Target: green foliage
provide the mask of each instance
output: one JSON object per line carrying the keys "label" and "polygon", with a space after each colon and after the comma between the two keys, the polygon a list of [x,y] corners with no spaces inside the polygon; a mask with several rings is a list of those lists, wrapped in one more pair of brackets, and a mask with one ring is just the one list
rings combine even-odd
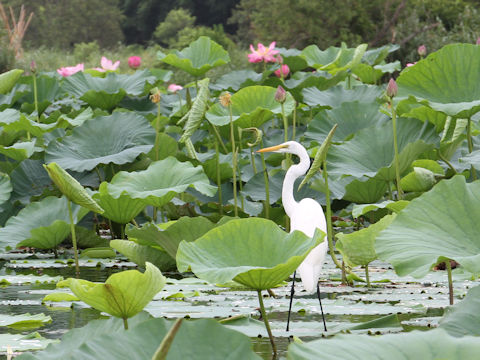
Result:
{"label": "green foliage", "polygon": [[153,35],[154,39],[164,46],[174,47],[174,43],[177,41],[179,32],[184,29],[189,28],[193,28],[194,24],[196,20],[196,17],[192,16],[189,11],[181,8],[170,11],[167,15],[164,21],[157,26]]}
{"label": "green foliage", "polygon": [[98,43],[96,40],[91,42],[85,43],[86,42],[76,43],[74,46],[74,50],[73,55],[78,59],[82,61],[84,61],[88,60],[94,56],[96,56],[100,52],[100,48]]}

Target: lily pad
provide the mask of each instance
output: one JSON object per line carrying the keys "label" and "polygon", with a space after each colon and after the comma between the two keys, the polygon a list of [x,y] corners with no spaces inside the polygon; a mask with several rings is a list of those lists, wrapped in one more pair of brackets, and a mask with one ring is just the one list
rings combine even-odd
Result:
{"label": "lily pad", "polygon": [[76,296],[89,305],[99,310],[124,319],[132,317],[141,311],[165,285],[166,279],[155,266],[147,262],[146,265],[146,270],[143,274],[136,270],[129,270],[114,274],[107,279],[105,283],[95,283],[85,280],[69,278],[57,284],[58,287],[68,286]]}
{"label": "lily pad", "polygon": [[9,345],[12,351],[22,351],[37,350],[44,349],[48,345],[57,341],[55,340],[47,339],[41,336],[38,332],[34,332],[26,335],[20,334],[0,334],[0,348],[2,351],[6,351]]}
{"label": "lily pad", "polygon": [[33,315],[28,313],[20,315],[12,315],[0,314],[0,326],[4,326],[12,328],[19,330],[33,329],[44,325],[51,322],[52,320],[50,316],[47,316],[42,313],[37,314]]}
{"label": "lily pad", "polygon": [[216,191],[216,187],[210,185],[210,182],[200,166],[194,168],[190,162],[180,162],[176,159],[172,157],[167,157],[166,159],[154,162],[145,170],[132,173],[124,172],[123,171],[116,174],[108,186],[108,191],[113,197],[117,198],[123,195],[127,195],[134,199],[142,199],[145,203],[153,206],[160,207],[164,205],[174,198],[176,194],[184,191],[191,186],[201,193],[208,196],[213,196]]}
{"label": "lily pad", "polygon": [[181,51],[174,50],[167,55],[160,51],[157,52],[158,59],[168,64],[181,69],[196,77],[201,77],[209,70],[215,67],[223,65],[229,62],[230,58],[227,51],[220,45],[206,36],[200,36],[199,38]]}
{"label": "lily pad", "polygon": [[478,206],[480,186],[479,181],[467,184],[463,176],[456,176],[451,179],[441,181],[430,191],[411,201],[408,207],[400,212],[394,222],[377,237],[376,244],[376,250],[379,258],[390,262],[394,267],[396,272],[401,276],[411,274],[416,277],[423,277],[436,264],[447,259],[452,259],[458,262],[468,271],[475,274],[480,273],[480,242],[478,236],[480,225],[476,220],[480,217],[480,210]]}
{"label": "lily pad", "polygon": [[51,142],[46,151],[46,162],[56,162],[65,169],[80,171],[91,170],[101,164],[124,164],[134,161],[138,155],[149,152],[152,148],[155,141],[155,131],[149,123],[147,119],[134,113],[116,112],[109,116],[102,116],[86,121],[80,126],[74,129],[71,135],[60,140]]}
{"label": "lily pad", "polygon": [[274,222],[259,218],[248,218],[231,221],[210,231],[194,242],[181,241],[177,254],[177,266],[180,271],[186,271],[190,268],[199,277],[213,283],[225,283],[232,280],[249,287],[259,290],[269,289],[277,285],[290,275],[300,264],[312,249],[321,242],[322,236],[318,231],[313,238],[309,238],[301,232],[297,231],[288,234],[281,230]]}

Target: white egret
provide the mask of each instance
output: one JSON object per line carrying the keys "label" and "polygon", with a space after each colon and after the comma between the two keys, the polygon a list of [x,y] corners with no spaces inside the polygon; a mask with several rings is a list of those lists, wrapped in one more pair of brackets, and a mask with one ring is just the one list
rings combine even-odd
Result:
{"label": "white egret", "polygon": [[[282,203],[286,213],[290,219],[290,231],[298,230],[304,232],[308,237],[313,237],[316,228],[318,228],[327,234],[327,225],[325,216],[321,205],[316,201],[311,198],[305,198],[298,202],[295,199],[293,193],[295,180],[299,177],[305,175],[310,166],[310,158],[306,150],[302,145],[295,141],[289,141],[282,144],[258,150],[258,152],[290,153],[299,156],[300,162],[291,166],[288,170],[285,176],[282,189]],[[328,248],[328,243],[325,239],[321,244],[317,245],[307,256],[297,269],[300,275],[303,287],[308,293],[312,293],[317,289],[317,294],[320,304],[325,331],[327,331],[320,295],[320,291],[318,283],[320,273]],[[294,294],[295,274],[294,272],[287,325],[287,332],[289,329],[289,324],[291,308]]]}

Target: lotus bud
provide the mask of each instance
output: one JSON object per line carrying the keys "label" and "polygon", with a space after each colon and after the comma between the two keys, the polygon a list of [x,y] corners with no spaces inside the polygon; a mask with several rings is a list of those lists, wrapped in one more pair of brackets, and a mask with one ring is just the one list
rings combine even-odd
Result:
{"label": "lotus bud", "polygon": [[224,92],[219,98],[219,100],[222,106],[227,107],[229,107],[232,103],[231,98],[231,94],[228,92]]}
{"label": "lotus bud", "polygon": [[36,63],[33,59],[30,64],[30,69],[33,74],[35,74],[37,69],[36,64]]}
{"label": "lotus bud", "polygon": [[281,55],[277,55],[276,58],[276,62],[280,64],[283,64],[283,57]]}
{"label": "lotus bud", "polygon": [[394,79],[392,78],[391,78],[388,84],[386,89],[386,93],[388,97],[392,98],[396,96],[398,92],[398,87]]}
{"label": "lotus bud", "polygon": [[480,45],[480,37],[478,37],[476,41],[476,45]]}
{"label": "lotus bud", "polygon": [[280,85],[279,85],[275,94],[275,100],[280,103],[284,103],[286,99],[286,92],[284,88]]}
{"label": "lotus bud", "polygon": [[417,50],[419,56],[423,58],[424,57],[427,55],[427,49],[425,45],[420,45]]}
{"label": "lotus bud", "polygon": [[138,69],[141,65],[141,57],[137,56],[132,56],[128,58],[128,64],[131,69]]}
{"label": "lotus bud", "polygon": [[161,94],[160,90],[156,87],[149,92],[151,92],[150,99],[155,104],[160,102],[161,98]]}

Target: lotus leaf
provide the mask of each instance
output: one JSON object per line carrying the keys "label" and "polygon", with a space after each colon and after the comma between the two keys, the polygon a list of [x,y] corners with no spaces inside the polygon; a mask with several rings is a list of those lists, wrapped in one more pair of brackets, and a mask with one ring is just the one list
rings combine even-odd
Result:
{"label": "lotus leaf", "polygon": [[[276,89],[268,86],[250,86],[241,89],[231,96],[231,103],[232,119],[237,126],[241,128],[254,127],[259,127],[275,114],[282,114],[282,105],[275,100]],[[230,120],[230,113],[228,108],[223,106],[219,103],[215,103],[206,113],[206,118],[213,124],[219,126],[229,124]],[[287,93],[287,97],[284,106],[285,115],[288,116],[293,110],[295,106],[295,101],[291,95]]]}
{"label": "lotus leaf", "polygon": [[157,267],[162,271],[169,271],[176,270],[176,263],[174,259],[162,249],[155,247],[145,245],[141,245],[134,241],[133,242],[131,237],[130,240],[110,240],[110,246],[125,256],[131,261],[134,262],[140,266],[144,267],[147,262],[151,263]]}
{"label": "lotus leaf", "polygon": [[378,209],[387,209],[393,211],[394,213],[398,213],[409,204],[409,201],[403,200],[396,201],[388,200],[380,203],[374,204],[363,204],[359,205],[357,204],[353,206],[352,215],[353,218],[358,218],[358,217],[366,214],[371,211],[374,211]]}
{"label": "lotus leaf", "polygon": [[450,44],[431,54],[425,59],[420,61],[414,66],[405,69],[397,79],[398,89],[398,97],[413,97],[419,102],[445,114],[460,118],[468,118],[480,110],[480,90],[477,85],[477,79],[480,75],[480,48],[472,44]]}
{"label": "lotus leaf", "polygon": [[459,303],[447,309],[446,313],[439,323],[439,327],[447,331],[451,336],[461,337],[467,335],[480,336],[480,286],[475,286],[469,290],[464,299]]}
{"label": "lotus leaf", "polygon": [[80,301],[80,299],[74,295],[71,294],[66,292],[58,292],[54,293],[51,293],[47,295],[42,299],[42,303],[44,303],[48,301],[53,302],[75,301]]}
{"label": "lotus leaf", "polygon": [[284,280],[294,271],[313,248],[320,243],[324,235],[317,231],[314,238],[309,238],[301,232],[297,231],[287,234],[272,221],[259,218],[250,218],[246,219],[232,220],[225,224],[213,229],[194,242],[181,241],[177,253],[177,266],[180,271],[186,271],[190,268],[198,277],[213,283],[225,283],[232,280],[254,289],[261,290],[272,288]]}
{"label": "lotus leaf", "polygon": [[166,284],[166,279],[155,266],[147,262],[146,264],[146,270],[143,274],[136,270],[128,270],[109,276],[105,283],[94,283],[86,280],[70,278],[60,282],[56,286],[68,286],[74,294],[87,304],[99,310],[124,319],[132,317],[141,311]]}
{"label": "lotus leaf", "polygon": [[39,123],[33,120],[28,116],[15,109],[6,109],[0,113],[0,124],[3,125],[3,130],[8,132],[21,131],[26,131],[33,135],[33,136],[40,137],[46,132],[53,130],[56,126],[56,124],[45,124]]}
{"label": "lotus leaf", "polygon": [[116,258],[116,254],[114,250],[112,248],[108,247],[91,247],[93,248],[88,248],[83,250],[80,257],[85,258],[92,258],[101,259],[112,258],[112,259]]}
{"label": "lotus leaf", "polygon": [[157,54],[158,59],[168,64],[181,69],[196,77],[202,76],[209,70],[215,67],[223,65],[229,62],[230,58],[227,51],[224,50],[222,46],[205,36],[200,36],[199,38],[181,51],[174,50],[167,55],[159,51]]}
{"label": "lotus leaf", "polygon": [[400,182],[402,190],[406,192],[422,192],[426,191],[430,189],[435,185],[436,181],[435,176],[433,172],[427,169],[420,167],[414,167],[412,172],[408,173],[405,177],[402,178]]}
{"label": "lotus leaf", "polygon": [[35,151],[35,141],[30,141],[32,142],[26,141],[28,142],[17,142],[10,146],[6,146],[0,145],[0,154],[2,154],[17,161],[22,161],[32,156]]}
{"label": "lotus leaf", "polygon": [[134,199],[127,195],[123,194],[116,198],[111,195],[108,191],[108,182],[101,182],[98,193],[94,193],[92,197],[104,211],[102,215],[107,218],[112,220],[120,224],[126,224],[136,217],[145,207],[146,205],[142,199]]}
{"label": "lotus leaf", "polygon": [[379,87],[370,85],[359,85],[349,90],[340,85],[338,85],[327,90],[321,91],[315,87],[306,88],[302,90],[302,93],[305,103],[310,106],[319,106],[331,108],[339,107],[342,103],[358,101],[364,103],[372,103],[376,101],[376,99],[382,96],[383,92]]}
{"label": "lotus leaf", "polygon": [[480,228],[480,224],[476,219],[480,218],[479,197],[480,185],[479,181],[467,184],[463,176],[456,176],[449,180],[444,180],[435,185],[432,190],[411,201],[408,207],[401,211],[392,224],[380,233],[376,241],[376,250],[379,258],[390,262],[394,267],[396,272],[401,276],[409,274],[418,277],[424,276],[436,264],[447,259],[453,259],[460,263],[465,270],[475,274],[480,273],[480,242],[478,235]]}
{"label": "lotus leaf", "polygon": [[80,126],[74,129],[71,135],[57,141],[51,142],[46,151],[46,162],[56,162],[64,168],[79,171],[91,170],[101,164],[124,164],[134,161],[138,155],[149,152],[152,148],[155,141],[155,131],[144,117],[133,113],[117,112],[109,116],[102,116],[86,121]]}
{"label": "lotus leaf", "polygon": [[12,190],[12,185],[10,179],[10,177],[6,174],[1,174],[0,172],[0,205],[7,201],[10,197]]}
{"label": "lotus leaf", "polygon": [[400,334],[389,334],[377,337],[365,335],[339,335],[331,339],[322,339],[302,344],[295,342],[290,345],[287,354],[287,359],[293,360],[321,358],[327,360],[337,360],[340,353],[343,360],[372,359],[372,353],[376,359],[402,360],[411,359],[433,360],[440,359],[459,360],[476,358],[480,349],[480,341],[475,337],[468,336],[461,338],[453,337],[443,330],[437,329],[429,331],[416,331]]}
{"label": "lotus leaf", "polygon": [[361,103],[356,101],[341,104],[339,107],[331,110],[325,110],[318,113],[309,123],[305,136],[320,143],[324,141],[332,127],[338,123],[338,127],[333,137],[332,142],[339,142],[348,140],[358,131],[368,127],[374,127],[382,125],[388,121],[388,117],[379,111],[379,105],[376,103]]}
{"label": "lotus leaf", "polygon": [[51,322],[52,320],[50,316],[47,316],[42,313],[31,315],[28,313],[24,314],[18,315],[12,315],[0,314],[0,326],[5,326],[19,330],[23,330],[36,328],[44,325]]}
{"label": "lotus leaf", "polygon": [[23,73],[24,71],[20,69],[14,69],[0,74],[0,94],[6,94],[10,92]]}
{"label": "lotus leaf", "polygon": [[[128,228],[126,232],[128,236],[137,239],[140,244],[152,246],[159,246],[162,248],[174,259],[176,258],[177,250],[179,243],[183,240],[190,242],[194,241],[215,227],[215,224],[206,218],[202,217],[181,217],[180,219],[164,230],[161,229],[153,223],[147,223],[141,228],[132,227]],[[118,250],[123,253],[121,250],[117,249]]]}
{"label": "lotus leaf", "polygon": [[[339,175],[348,174],[360,178],[364,176],[375,177],[380,180],[390,181],[395,178],[393,135],[391,123],[385,123],[383,125],[358,131],[354,138],[340,145],[331,147],[327,159],[329,165],[329,173]],[[404,172],[421,153],[433,148],[434,144],[438,142],[433,126],[414,119],[399,119],[397,127],[400,173]]]}
{"label": "lotus leaf", "polygon": [[319,49],[317,45],[310,45],[301,52],[300,56],[306,60],[308,66],[313,67],[319,69],[329,64],[332,64],[339,56],[342,49],[337,47],[332,46],[323,51]]}
{"label": "lotus leaf", "polygon": [[60,166],[54,162],[47,165],[43,165],[52,180],[60,190],[69,200],[78,205],[82,206],[91,211],[99,213],[103,213],[103,209],[92,198],[79,182],[69,174]]}
{"label": "lotus leaf", "polygon": [[375,178],[369,178],[365,176],[357,179],[351,176],[342,177],[340,175],[338,183],[347,182],[344,186],[345,188],[343,195],[343,199],[352,202],[363,204],[370,204],[379,201],[385,194],[388,187],[385,181]]}
{"label": "lotus leaf", "polygon": [[224,75],[217,80],[215,84],[210,84],[210,89],[220,91],[225,90],[237,91],[244,87],[254,85],[262,80],[262,74],[257,73],[252,70],[236,70],[228,73]]}
{"label": "lotus leaf", "polygon": [[341,233],[336,234],[337,238],[336,247],[342,255],[344,260],[351,266],[363,265],[367,265],[376,259],[377,255],[374,248],[376,236],[392,222],[396,215],[392,214],[384,217],[379,221],[361,230],[349,234]]}
{"label": "lotus leaf", "polygon": [[28,204],[31,197],[41,195],[45,189],[53,183],[43,167],[43,161],[27,159],[21,162],[19,166],[11,173],[11,180],[13,188],[12,200],[18,200],[24,204]]}
{"label": "lotus leaf", "polygon": [[22,103],[21,108],[22,112],[30,114],[38,109],[39,115],[43,113],[56,99],[64,95],[56,78],[45,74],[40,75],[36,75],[36,100],[35,98],[33,82],[33,76],[26,76],[21,78],[20,82],[28,85],[31,91],[23,96],[19,101]]}
{"label": "lotus leaf", "polygon": [[111,110],[124,98],[126,94],[135,96],[139,96],[146,92],[148,83],[153,83],[157,80],[147,69],[140,71],[136,71],[133,75],[119,74],[108,72],[105,78],[92,76],[84,72],[79,72],[63,79],[63,89],[70,94],[78,97],[93,107],[98,107],[105,110]]}
{"label": "lotus leaf", "polygon": [[[70,222],[68,214],[66,198],[46,197],[40,201],[31,203],[19,212],[16,216],[10,217],[4,227],[0,229],[0,243],[2,247],[9,246],[13,247],[18,246],[29,246],[44,249],[50,249],[55,247],[63,241],[70,232]],[[80,207],[74,205],[73,210],[74,217],[78,221],[85,215],[85,211],[80,211]]]}
{"label": "lotus leaf", "polygon": [[201,193],[208,196],[213,196],[216,191],[216,187],[212,186],[200,166],[194,167],[188,162],[180,162],[171,156],[166,159],[154,162],[145,170],[133,173],[123,172],[116,173],[108,187],[108,191],[111,196],[117,198],[123,195],[127,195],[134,199],[143,199],[145,203],[153,206],[160,207],[167,203],[174,198],[176,194],[184,191],[191,186]]}
{"label": "lotus leaf", "polygon": [[34,332],[26,335],[22,334],[0,334],[0,348],[5,349],[9,346],[11,347],[12,351],[18,351],[39,350],[44,348],[48,345],[55,342],[55,340],[43,338],[38,332]]}

